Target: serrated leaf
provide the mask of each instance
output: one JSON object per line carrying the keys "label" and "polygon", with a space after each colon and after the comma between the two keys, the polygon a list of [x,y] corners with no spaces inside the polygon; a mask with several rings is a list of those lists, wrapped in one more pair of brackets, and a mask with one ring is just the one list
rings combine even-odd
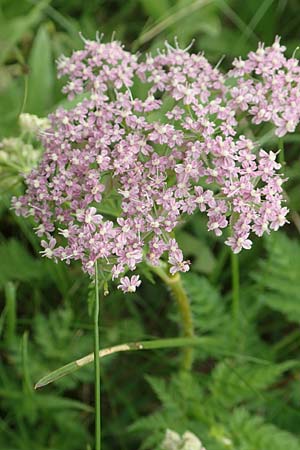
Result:
{"label": "serrated leaf", "polygon": [[271,364],[259,365],[249,364],[237,365],[229,361],[223,361],[217,365],[212,375],[211,390],[217,402],[220,398],[223,405],[229,408],[247,400],[259,399],[262,396],[261,392],[273,384],[281,377],[283,373],[297,366],[297,361],[286,361],[280,364]]}
{"label": "serrated leaf", "polygon": [[232,444],[231,448],[238,450],[265,450],[269,449],[276,450],[282,450],[286,449],[291,450],[300,450],[300,444],[299,439],[288,432],[277,427],[272,424],[264,422],[262,417],[249,415],[251,414],[243,408],[239,408],[234,411],[233,414],[228,415],[230,424],[229,427],[229,438]]}
{"label": "serrated leaf", "polygon": [[211,285],[207,279],[192,273],[187,273],[182,276],[183,282],[190,301],[194,319],[195,328],[201,333],[209,331],[216,331],[223,328],[226,318],[223,301],[215,287]]}
{"label": "serrated leaf", "polygon": [[290,239],[285,235],[278,232],[268,237],[266,241],[268,253],[267,258],[261,261],[259,265],[259,269],[252,275],[256,282],[260,300],[271,308],[280,312],[286,316],[291,321],[295,322],[300,322],[300,245],[298,240]]}
{"label": "serrated leaf", "polygon": [[164,406],[164,407],[177,410],[177,402],[169,392],[168,386],[165,380],[148,376],[146,378],[148,382],[152,388],[155,393],[157,397]]}

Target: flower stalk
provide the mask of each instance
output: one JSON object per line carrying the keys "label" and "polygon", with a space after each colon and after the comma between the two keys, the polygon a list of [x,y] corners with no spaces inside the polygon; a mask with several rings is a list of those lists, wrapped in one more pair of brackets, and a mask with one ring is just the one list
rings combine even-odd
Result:
{"label": "flower stalk", "polygon": [[100,358],[98,357],[100,350],[99,324],[100,308],[99,284],[98,275],[98,265],[96,259],[95,264],[95,293],[94,316],[94,365],[95,387],[95,450],[101,450],[101,383],[100,362]]}
{"label": "flower stalk", "polygon": [[284,142],[283,138],[280,138],[279,141],[279,151],[280,149],[279,156],[279,163],[281,164],[281,168],[283,169],[286,163],[285,160]]}

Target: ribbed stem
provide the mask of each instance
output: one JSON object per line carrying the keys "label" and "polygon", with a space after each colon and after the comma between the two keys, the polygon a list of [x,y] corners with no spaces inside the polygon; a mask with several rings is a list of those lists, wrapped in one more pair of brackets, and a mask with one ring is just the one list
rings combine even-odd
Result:
{"label": "ribbed stem", "polygon": [[100,349],[99,328],[100,304],[99,292],[98,269],[97,260],[95,263],[95,293],[94,316],[94,367],[95,389],[95,450],[101,450],[101,393],[100,362],[100,358],[98,357]]}
{"label": "ribbed stem", "polygon": [[[171,291],[177,303],[178,309],[180,316],[183,335],[186,337],[194,337],[194,329],[192,313],[189,299],[183,285],[181,277],[179,273],[174,276],[170,276],[162,266],[150,266],[153,272],[157,274],[164,282]],[[191,370],[193,363],[194,356],[194,352],[192,347],[187,347],[183,349],[182,368],[186,370]]]}

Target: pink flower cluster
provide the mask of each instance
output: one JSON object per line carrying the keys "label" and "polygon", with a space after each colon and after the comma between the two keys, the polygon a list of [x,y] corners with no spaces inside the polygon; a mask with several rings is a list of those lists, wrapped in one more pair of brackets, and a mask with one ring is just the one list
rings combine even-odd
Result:
{"label": "pink flower cluster", "polygon": [[210,65],[202,54],[194,54],[167,44],[165,49],[140,61],[116,42],[106,44],[96,41],[85,41],[84,49],[73,53],[70,58],[62,57],[58,63],[59,76],[68,76],[69,81],[63,89],[71,100],[80,93],[81,101],[68,110],[60,108],[50,116],[51,126],[41,137],[45,152],[39,167],[26,177],[27,190],[24,196],[12,200],[17,214],[32,215],[37,223],[36,233],[41,237],[44,256],[65,261],[80,260],[84,270],[92,274],[96,259],[103,271],[109,271],[113,278],[120,278],[119,289],[133,293],[140,283],[139,276],[123,277],[128,270],[133,271],[145,259],[156,266],[162,256],[169,262],[171,274],[188,270],[189,266],[172,233],[185,216],[200,210],[208,216],[208,229],[219,237],[227,227],[230,235],[225,242],[236,252],[251,247],[250,232],[259,235],[277,229],[286,222],[287,209],[283,203],[282,178],[276,152],[262,150],[259,145],[241,132],[241,124],[250,117],[256,125],[262,121],[273,122],[279,135],[292,131],[299,121],[299,68],[294,59],[286,60],[277,39],[271,48],[261,47],[245,61],[235,60],[233,69],[226,75]]}
{"label": "pink flower cluster", "polygon": [[277,36],[274,43],[271,47],[265,48],[263,44],[260,44],[256,52],[250,52],[246,60],[236,59],[232,62],[234,67],[229,73],[236,81],[236,85],[231,91],[232,100],[229,104],[235,109],[239,107],[241,111],[246,111],[253,117],[252,122],[257,125],[263,122],[269,122],[275,125],[277,137],[281,137],[290,132],[294,132],[300,120],[300,71],[299,60],[294,57],[287,59],[284,54],[286,48],[280,44],[280,40]]}

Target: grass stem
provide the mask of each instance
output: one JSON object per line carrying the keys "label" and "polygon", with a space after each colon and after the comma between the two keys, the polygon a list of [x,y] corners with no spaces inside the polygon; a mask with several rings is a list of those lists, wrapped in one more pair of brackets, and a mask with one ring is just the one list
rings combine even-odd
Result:
{"label": "grass stem", "polygon": [[95,386],[95,450],[101,450],[101,387],[100,358],[98,357],[100,349],[99,327],[100,305],[99,290],[98,269],[97,260],[95,263],[95,293],[94,316],[94,364]]}
{"label": "grass stem", "polygon": [[5,301],[6,305],[5,308],[6,318],[6,322],[5,339],[7,347],[11,347],[15,341],[16,331],[17,318],[16,295],[16,286],[11,282],[7,282],[5,285]]}

